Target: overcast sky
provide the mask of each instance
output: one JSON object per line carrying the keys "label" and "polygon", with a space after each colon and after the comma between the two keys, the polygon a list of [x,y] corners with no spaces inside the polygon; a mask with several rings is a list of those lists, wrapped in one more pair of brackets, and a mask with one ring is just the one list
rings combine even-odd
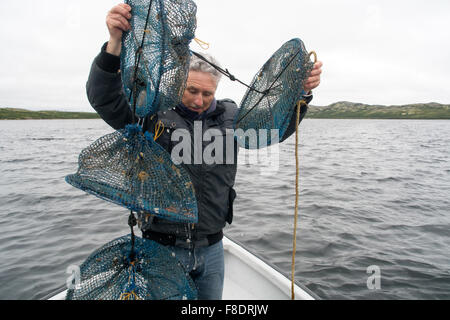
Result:
{"label": "overcast sky", "polygon": [[[198,12],[197,37],[212,44],[207,52],[217,57],[221,64],[242,80],[249,82],[267,59],[285,42],[296,37],[303,40],[308,50],[315,50],[324,64],[323,83],[314,93],[313,105],[326,105],[339,101],[346,101],[390,105],[424,102],[450,103],[450,0],[337,1],[327,0],[302,1],[284,0],[269,1],[265,0],[197,0]],[[108,37],[105,20],[108,10],[120,0],[67,0],[0,1],[0,107],[18,107],[36,110],[59,110],[92,111],[85,94],[85,85],[92,60]],[[246,89],[224,78],[217,93],[217,98],[230,98],[240,103]],[[196,51],[203,52],[194,42],[190,47]]]}

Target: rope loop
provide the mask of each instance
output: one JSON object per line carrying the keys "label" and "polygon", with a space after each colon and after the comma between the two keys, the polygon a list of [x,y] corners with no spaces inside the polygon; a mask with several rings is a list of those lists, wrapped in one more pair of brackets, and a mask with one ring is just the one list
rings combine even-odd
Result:
{"label": "rope loop", "polygon": [[194,38],[194,39],[200,47],[204,50],[208,50],[210,48],[210,44],[204,41],[197,38]]}
{"label": "rope loop", "polygon": [[316,63],[318,61],[317,54],[315,51],[311,51],[309,54],[309,59],[311,59],[311,56],[314,56],[314,63]]}
{"label": "rope loop", "polygon": [[154,141],[158,140],[159,138],[163,133],[165,128],[163,123],[160,119],[155,126],[155,130]]}

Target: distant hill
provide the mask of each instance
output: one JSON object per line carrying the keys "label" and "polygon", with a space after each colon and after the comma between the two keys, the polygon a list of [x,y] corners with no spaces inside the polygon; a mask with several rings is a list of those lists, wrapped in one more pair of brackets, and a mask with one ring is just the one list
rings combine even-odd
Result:
{"label": "distant hill", "polygon": [[40,119],[95,119],[99,118],[98,113],[82,112],[72,112],[50,111],[32,111],[24,109],[10,108],[0,108],[0,120],[17,120]]}
{"label": "distant hill", "polygon": [[[369,105],[360,103],[346,102],[336,102],[328,106],[310,106],[307,113],[306,118],[327,119],[450,119],[450,105],[446,105],[435,103],[388,106],[378,105]],[[24,109],[8,108],[0,108],[0,120],[46,119],[95,119],[99,118],[98,114],[93,112],[72,112],[50,111],[32,111]]]}
{"label": "distant hill", "polygon": [[318,106],[310,106],[306,118],[319,118],[342,119],[450,119],[450,106],[436,103],[402,105],[393,106],[369,105],[360,103],[344,102],[338,102],[330,105],[322,107]]}

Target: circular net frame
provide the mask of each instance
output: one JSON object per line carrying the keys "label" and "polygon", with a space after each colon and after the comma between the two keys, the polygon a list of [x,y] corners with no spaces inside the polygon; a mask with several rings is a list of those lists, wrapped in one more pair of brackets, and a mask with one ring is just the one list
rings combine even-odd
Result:
{"label": "circular net frame", "polygon": [[[251,129],[258,130],[268,130],[269,134],[274,128],[279,130],[279,138],[283,137],[294,113],[295,107],[298,101],[302,99],[304,85],[311,72],[313,65],[303,43],[300,39],[296,38],[287,42],[277,51],[273,55],[263,66],[255,76],[240,105],[240,109],[235,119],[235,129],[241,129],[245,132]],[[249,149],[253,149],[265,147],[279,142],[279,139],[271,140],[271,135],[267,138],[267,142],[259,140],[259,134],[257,134],[258,138],[256,144],[250,142],[242,136],[237,136],[237,140],[242,147]]]}
{"label": "circular net frame", "polygon": [[195,300],[197,296],[196,286],[181,264],[167,248],[153,241],[136,237],[133,251],[134,255],[129,255],[132,251],[131,234],[114,240],[92,253],[80,267],[80,282],[67,291],[66,300]]}
{"label": "circular net frame", "polygon": [[136,115],[141,118],[155,113],[160,110],[167,110],[174,107],[180,103],[187,78],[190,58],[189,44],[195,36],[196,24],[196,4],[190,0],[130,0],[126,2],[132,7],[131,30],[124,33],[122,40],[121,65],[122,80],[125,92],[130,104],[135,110]]}

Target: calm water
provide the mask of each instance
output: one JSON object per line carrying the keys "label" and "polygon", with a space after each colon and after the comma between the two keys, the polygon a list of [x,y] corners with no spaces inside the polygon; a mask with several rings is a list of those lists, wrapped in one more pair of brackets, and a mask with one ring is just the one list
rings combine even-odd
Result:
{"label": "calm water", "polygon": [[[324,299],[450,299],[450,121],[338,120],[308,120],[301,125],[300,216],[297,243],[296,279]],[[79,151],[112,130],[100,120],[64,121],[0,121],[0,299],[41,299],[63,287],[68,276],[66,270],[68,266],[82,263],[92,251],[113,239],[129,233],[126,210],[86,194],[65,183],[64,176],[76,172]],[[240,164],[236,186],[238,196],[235,207],[235,222],[225,233],[285,272],[290,274],[294,214],[295,178],[294,138],[279,146],[279,166],[269,160]],[[370,290],[367,285],[370,265],[380,270],[380,287]],[[240,157],[247,160],[252,154],[243,152]]]}

